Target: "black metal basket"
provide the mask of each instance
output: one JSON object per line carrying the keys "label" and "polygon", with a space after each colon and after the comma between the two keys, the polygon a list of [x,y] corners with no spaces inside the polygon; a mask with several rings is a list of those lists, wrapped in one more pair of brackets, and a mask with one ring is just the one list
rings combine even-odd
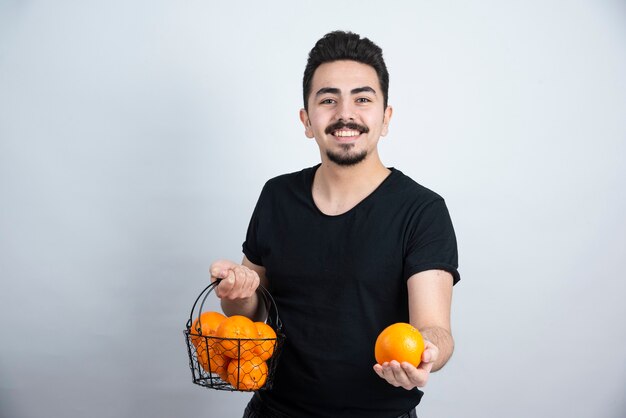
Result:
{"label": "black metal basket", "polygon": [[[276,334],[276,338],[222,338],[215,336],[202,334],[201,316],[206,299],[220,281],[215,281],[205,288],[198,296],[194,303],[184,332],[189,358],[189,365],[192,373],[193,383],[210,389],[233,391],[251,391],[262,390],[271,388],[279,357],[286,337],[282,332],[282,325],[275,302],[268,290],[262,286],[258,287],[257,292],[264,304],[268,313],[266,324],[270,326]],[[200,299],[201,302],[194,321],[194,314]],[[230,367],[231,374],[227,373]],[[196,329],[191,329],[194,324]],[[235,361],[239,362],[231,365]]]}

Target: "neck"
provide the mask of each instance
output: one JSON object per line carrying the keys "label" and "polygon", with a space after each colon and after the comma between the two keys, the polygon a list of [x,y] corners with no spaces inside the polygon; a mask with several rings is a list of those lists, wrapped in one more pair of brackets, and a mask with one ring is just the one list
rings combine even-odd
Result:
{"label": "neck", "polygon": [[312,193],[316,204],[322,212],[331,215],[335,215],[343,213],[349,210],[374,191],[384,180],[391,171],[385,167],[377,156],[370,155],[369,158],[353,166],[341,166],[324,159],[315,174]]}

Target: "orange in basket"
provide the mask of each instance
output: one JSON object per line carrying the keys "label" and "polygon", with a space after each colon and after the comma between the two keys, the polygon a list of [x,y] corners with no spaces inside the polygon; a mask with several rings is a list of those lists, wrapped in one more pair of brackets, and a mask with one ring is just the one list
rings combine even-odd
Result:
{"label": "orange in basket", "polygon": [[263,361],[267,360],[271,357],[274,352],[277,337],[276,333],[272,327],[267,324],[263,322],[254,322],[257,331],[255,335],[255,339],[265,340],[263,341],[257,341],[253,349],[254,354],[261,358]]}
{"label": "orange in basket", "polygon": [[[193,334],[200,334],[203,336],[216,336],[216,331],[221,322],[226,319],[226,316],[218,312],[213,311],[209,311],[201,314],[192,324],[190,332]],[[190,335],[191,342],[197,349],[205,340],[203,337],[196,335]]]}
{"label": "orange in basket", "polygon": [[260,285],[257,292],[267,310],[267,322],[254,322],[245,316],[237,315],[226,317],[222,313],[211,311],[203,312],[204,302],[219,282],[215,281],[206,287],[195,300],[184,331],[193,383],[211,389],[234,391],[253,391],[271,388],[277,367],[277,363],[286,337],[282,330],[282,326],[276,305],[270,293]]}
{"label": "orange in basket", "polygon": [[234,315],[227,318],[221,322],[216,331],[217,341],[216,349],[220,354],[233,359],[243,358],[248,359],[254,356],[253,350],[255,346],[255,342],[249,339],[256,338],[257,329],[253,321],[246,317],[241,315]]}
{"label": "orange in basket", "polygon": [[197,353],[198,362],[206,372],[218,374],[222,380],[227,381],[227,369],[230,359],[226,357],[216,353],[211,347],[209,350],[199,349]]}
{"label": "orange in basket", "polygon": [[267,363],[257,356],[254,356],[249,359],[234,359],[229,362],[227,370],[227,377],[228,381],[235,389],[242,390],[257,390],[264,385],[268,374],[268,368]]}

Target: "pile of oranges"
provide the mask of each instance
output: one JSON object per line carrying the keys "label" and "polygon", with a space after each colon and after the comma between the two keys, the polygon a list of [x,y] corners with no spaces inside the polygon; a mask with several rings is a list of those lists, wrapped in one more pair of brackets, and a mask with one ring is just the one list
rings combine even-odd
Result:
{"label": "pile of oranges", "polygon": [[276,345],[276,333],[270,326],[263,322],[254,322],[245,316],[237,315],[227,317],[218,312],[211,311],[202,313],[193,323],[189,335],[191,342],[195,346],[198,362],[207,373],[215,374],[225,382],[229,383],[234,389],[248,391],[261,389],[265,384],[268,374],[267,360],[273,355]]}

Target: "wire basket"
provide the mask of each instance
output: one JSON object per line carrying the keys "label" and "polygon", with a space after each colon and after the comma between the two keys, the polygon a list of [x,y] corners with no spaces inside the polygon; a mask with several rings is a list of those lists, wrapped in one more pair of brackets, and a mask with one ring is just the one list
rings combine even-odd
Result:
{"label": "wire basket", "polygon": [[[270,389],[272,385],[279,357],[286,337],[282,332],[282,325],[275,302],[268,290],[259,285],[257,292],[266,307],[268,314],[267,320],[264,324],[273,330],[277,337],[265,338],[223,338],[212,335],[202,335],[202,317],[204,304],[208,296],[220,281],[215,281],[205,288],[198,296],[194,303],[184,332],[189,358],[189,364],[192,374],[193,383],[211,389],[233,391],[252,391]],[[201,302],[197,311],[198,302]]]}

